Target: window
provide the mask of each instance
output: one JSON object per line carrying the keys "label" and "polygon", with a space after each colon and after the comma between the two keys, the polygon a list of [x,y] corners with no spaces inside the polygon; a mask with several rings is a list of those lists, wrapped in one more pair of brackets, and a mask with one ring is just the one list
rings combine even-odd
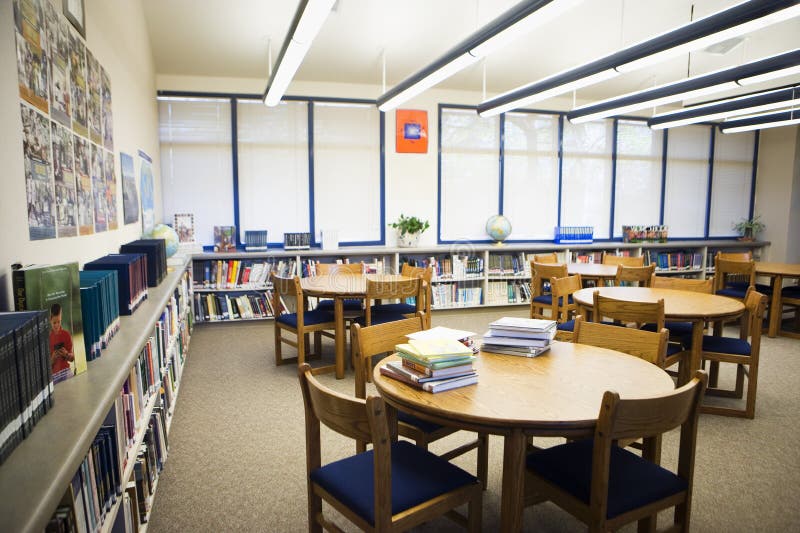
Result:
{"label": "window", "polygon": [[554,227],[558,225],[558,203],[559,181],[558,155],[560,114],[509,113],[505,115],[504,132],[503,213],[512,223],[512,240],[543,240],[554,238]]}
{"label": "window", "polygon": [[197,238],[200,243],[213,243],[213,226],[218,225],[234,225],[230,100],[226,99],[178,98],[160,98],[159,103],[159,124],[162,198],[164,220],[171,222],[175,213],[193,213]]}
{"label": "window", "polygon": [[441,128],[440,133],[440,217],[439,240],[446,242],[465,240],[487,240],[485,224],[489,217],[499,213],[499,117],[481,118],[474,109],[441,108],[440,115]]}
{"label": "window", "polygon": [[244,230],[267,229],[270,242],[283,242],[283,232],[310,232],[308,125],[308,102],[283,101],[276,107],[267,107],[259,100],[239,100],[237,104],[238,176],[240,220],[240,237],[244,237]]}
{"label": "window", "polygon": [[650,129],[644,121],[619,119],[617,125],[615,191],[613,237],[618,238],[622,237],[621,225],[656,225],[660,223],[660,216],[662,173],[663,132]]}
{"label": "window", "polygon": [[602,120],[578,124],[572,124],[565,120],[563,136],[563,152],[561,226],[594,226],[594,239],[606,239],[610,237],[610,227],[612,170],[613,120]]}
{"label": "window", "polygon": [[313,139],[314,223],[318,241],[322,230],[334,230],[338,232],[339,242],[343,244],[378,244],[384,242],[383,187],[381,142],[382,134],[382,122],[375,104],[336,103],[314,102],[313,113]]}
{"label": "window", "polygon": [[708,188],[709,156],[711,132],[711,126],[685,126],[671,129],[668,134],[667,167],[664,213],[664,222],[668,227],[670,238],[691,238],[704,237]]}
{"label": "window", "polygon": [[744,218],[750,218],[750,209],[754,154],[756,138],[755,132],[744,132],[733,134],[716,134],[715,139],[714,162],[713,170],[709,235],[719,237],[739,235],[731,226]]}

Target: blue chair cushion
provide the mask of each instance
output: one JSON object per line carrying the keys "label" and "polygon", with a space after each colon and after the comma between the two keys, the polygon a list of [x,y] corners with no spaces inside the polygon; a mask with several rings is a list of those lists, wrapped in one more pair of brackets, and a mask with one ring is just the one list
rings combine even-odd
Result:
{"label": "blue chair cushion", "polygon": [[[362,300],[358,299],[345,299],[343,303],[344,309],[346,311],[361,311],[363,306],[362,304]],[[334,312],[334,300],[330,299],[322,299],[324,300],[319,300],[315,310],[323,311],[327,311]]]}
{"label": "blue chair cushion", "polygon": [[788,286],[783,288],[781,293],[782,297],[796,298],[800,298],[800,286]]}
{"label": "blue chair cushion", "polygon": [[[621,514],[678,493],[688,488],[687,482],[675,474],[632,453],[617,446],[611,446],[608,494],[607,519],[611,519]],[[588,505],[590,496],[592,461],[593,439],[587,439],[549,448],[527,455],[527,468],[574,496]]]}
{"label": "blue chair cushion", "polygon": [[425,433],[432,433],[442,428],[443,426],[421,419],[403,411],[397,411],[397,417],[399,422],[403,422],[416,427]]}
{"label": "blue chair cushion", "polygon": [[414,304],[402,303],[393,303],[389,304],[381,304],[372,306],[372,312],[406,314],[412,314],[416,313],[416,307]]}
{"label": "blue chair cushion", "polygon": [[751,351],[751,345],[746,341],[737,338],[707,335],[703,337],[702,350],[709,352],[725,353],[739,355],[750,355]]}
{"label": "blue chair cushion", "polygon": [[557,326],[557,330],[566,331],[574,331],[574,320],[571,320],[566,322],[558,324]]}
{"label": "blue chair cushion", "polygon": [[668,342],[667,347],[666,355],[669,356],[676,354],[680,352],[684,351],[684,347],[681,344],[677,343],[669,343]]}
{"label": "blue chair cushion", "polygon": [[730,287],[725,288],[721,289],[716,292],[717,295],[726,296],[740,299],[745,297],[746,292],[746,288],[742,289]]}
{"label": "blue chair cushion", "polygon": [[[665,322],[665,328],[669,330],[671,338],[673,336],[677,337],[679,336],[692,335],[692,322]],[[641,329],[654,332],[656,331],[656,324],[645,324]]]}
{"label": "blue chair cushion", "polygon": [[[462,487],[479,483],[477,478],[445,460],[406,441],[396,441],[391,448],[391,459],[392,469],[391,476],[392,515],[397,514],[441,495]],[[373,449],[369,451],[331,463],[311,472],[310,477],[312,481],[320,486],[370,524],[375,524],[374,482],[374,466]]]}
{"label": "blue chair cushion", "polygon": [[[334,322],[334,316],[332,312],[315,310],[310,311],[306,311],[303,313],[304,321],[304,325],[309,326],[329,322]],[[297,315],[295,312],[290,314],[279,315],[276,321],[289,326],[297,330],[298,324]]]}
{"label": "blue chair cushion", "polygon": [[[730,289],[741,290],[743,295],[749,286],[749,282],[743,281],[731,281],[727,283],[726,288]],[[763,294],[772,294],[772,289],[771,285],[755,283],[755,289],[759,292]]]}
{"label": "blue chair cushion", "polygon": [[[541,295],[532,298],[532,301],[537,303],[544,304],[549,306],[552,305],[552,295]],[[573,304],[573,299],[572,295],[568,295],[568,303],[569,305]],[[560,300],[558,304],[561,304]]]}
{"label": "blue chair cushion", "polygon": [[[375,325],[393,321],[404,320],[407,318],[404,314],[396,312],[381,312],[373,307],[371,310],[371,325]],[[362,316],[355,319],[354,321],[362,326],[366,325],[366,316]]]}

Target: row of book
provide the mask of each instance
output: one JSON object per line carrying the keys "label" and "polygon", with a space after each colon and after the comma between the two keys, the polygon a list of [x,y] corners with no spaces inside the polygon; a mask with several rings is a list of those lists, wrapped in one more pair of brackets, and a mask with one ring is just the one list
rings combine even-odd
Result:
{"label": "row of book", "polygon": [[249,319],[260,319],[274,316],[273,301],[273,290],[238,294],[234,293],[194,293],[196,318],[197,323],[204,322]]}
{"label": "row of book", "polygon": [[481,304],[482,298],[482,287],[461,286],[454,283],[432,285],[432,307],[437,308],[460,307],[476,306]]}
{"label": "row of book", "polygon": [[531,277],[530,262],[526,260],[525,254],[521,252],[520,253],[511,255],[509,254],[489,254],[487,274],[490,276],[510,276],[508,275]]}
{"label": "row of book", "polygon": [[489,324],[489,329],[484,335],[483,339],[482,350],[487,352],[530,357],[538,356],[548,350],[557,330],[557,323],[551,320],[531,319],[516,317],[503,317]]}
{"label": "row of book", "polygon": [[669,270],[699,270],[703,268],[702,262],[703,258],[702,253],[692,252],[675,251],[667,252],[658,252],[650,250],[644,250],[644,265],[656,264],[656,271]]}
{"label": "row of book", "polygon": [[202,262],[202,277],[195,277],[196,288],[211,289],[261,288],[267,286],[269,275],[273,270],[274,264],[268,261],[246,260],[211,260]]}
{"label": "row of book", "polygon": [[522,303],[530,301],[531,293],[530,284],[528,281],[503,280],[499,281],[489,281],[487,286],[486,305],[496,305]]}
{"label": "row of book", "polygon": [[[385,268],[384,261],[378,258],[372,258],[359,261],[362,267],[362,274],[384,274],[389,273]],[[315,277],[318,273],[317,265],[325,261],[311,259],[301,260],[301,277]],[[350,258],[345,258],[334,261],[338,264],[351,264]]]}
{"label": "row of book", "polygon": [[51,372],[49,343],[50,335],[50,325],[47,312],[35,311],[31,312],[0,313],[0,464],[4,461],[23,440],[33,431],[34,427],[52,407],[54,402],[53,391],[54,380]]}
{"label": "row of book", "polygon": [[478,383],[478,375],[473,366],[475,350],[471,337],[473,333],[437,327],[408,335],[408,343],[399,344],[395,346],[396,353],[399,357],[399,361],[391,361],[379,368],[382,374],[428,392],[435,393]]}
{"label": "row of book", "polygon": [[87,360],[90,361],[100,357],[102,349],[107,348],[111,340],[119,329],[120,323],[119,317],[118,280],[118,272],[114,270],[106,270],[92,271],[79,271],[81,306],[83,322],[84,342]]}

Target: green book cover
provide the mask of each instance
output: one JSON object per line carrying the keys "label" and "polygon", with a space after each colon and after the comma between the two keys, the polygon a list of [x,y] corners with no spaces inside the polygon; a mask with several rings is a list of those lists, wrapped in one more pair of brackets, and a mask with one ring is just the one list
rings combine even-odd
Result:
{"label": "green book cover", "polygon": [[54,382],[58,382],[86,371],[87,364],[84,340],[78,262],[57,265],[35,265],[18,269],[13,272],[13,279],[15,306],[17,311],[34,310],[47,310],[50,314],[51,329],[50,334],[50,358]]}

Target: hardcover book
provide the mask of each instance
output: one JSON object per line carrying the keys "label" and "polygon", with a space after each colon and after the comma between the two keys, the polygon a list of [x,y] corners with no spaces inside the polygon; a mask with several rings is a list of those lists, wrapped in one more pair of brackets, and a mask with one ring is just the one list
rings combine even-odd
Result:
{"label": "hardcover book", "polygon": [[13,273],[13,282],[15,305],[16,311],[45,310],[49,312],[51,327],[49,345],[51,368],[54,382],[59,382],[86,371],[87,367],[87,360],[83,334],[83,324],[78,263],[74,262],[59,265],[45,266],[35,265],[17,269]]}
{"label": "hardcover book", "polygon": [[236,251],[236,241],[235,236],[236,230],[235,226],[214,226],[214,251],[219,252],[229,252]]}

